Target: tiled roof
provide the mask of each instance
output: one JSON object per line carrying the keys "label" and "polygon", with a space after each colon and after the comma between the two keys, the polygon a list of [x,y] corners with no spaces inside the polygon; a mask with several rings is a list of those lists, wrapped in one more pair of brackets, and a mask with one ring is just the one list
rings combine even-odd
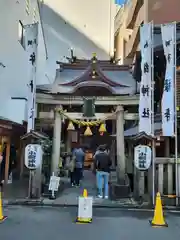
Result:
{"label": "tiled roof", "polygon": [[[136,91],[136,84],[135,80],[129,70],[130,70],[129,66],[120,66],[109,62],[111,61],[98,61],[97,58],[94,62],[92,58],[92,60],[78,60],[74,63],[62,63],[58,62],[60,68],[56,70],[56,75],[54,83],[51,85],[43,85],[37,86],[37,90],[39,90],[55,94],[58,93],[73,94],[77,90],[84,87],[99,87],[108,89],[112,94],[117,95],[123,95],[134,94]],[[93,78],[93,71],[97,75]]]}
{"label": "tiled roof", "polygon": [[[134,127],[124,131],[124,136],[127,137],[131,137],[135,136],[139,134],[139,127],[137,126]],[[155,122],[154,125],[155,132],[160,131],[162,127],[162,123],[160,122]]]}
{"label": "tiled roof", "polygon": [[36,131],[29,131],[31,132],[27,133],[21,137],[21,141],[22,140],[26,139],[30,137],[38,139],[44,139],[45,140],[49,138],[48,135],[47,135],[44,133]]}

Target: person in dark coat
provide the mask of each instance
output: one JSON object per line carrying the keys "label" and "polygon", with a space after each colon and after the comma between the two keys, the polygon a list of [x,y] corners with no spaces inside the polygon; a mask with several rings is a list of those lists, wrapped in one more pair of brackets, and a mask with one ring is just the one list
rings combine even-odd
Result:
{"label": "person in dark coat", "polygon": [[78,148],[74,149],[73,154],[73,156],[75,160],[75,164],[74,173],[75,185],[78,186],[80,185],[80,181],[82,177],[83,173],[84,162],[85,154],[82,147],[80,145]]}
{"label": "person in dark coat", "polygon": [[[103,198],[103,194],[106,200],[107,198],[108,200],[109,191],[109,187],[108,182],[109,184],[109,175],[110,171],[111,161],[109,154],[107,154],[106,149],[104,146],[100,146],[99,150],[98,151],[94,156],[94,163],[96,171],[97,184],[98,192],[99,192],[98,196],[99,198]],[[104,195],[103,193],[103,187],[104,188]]]}

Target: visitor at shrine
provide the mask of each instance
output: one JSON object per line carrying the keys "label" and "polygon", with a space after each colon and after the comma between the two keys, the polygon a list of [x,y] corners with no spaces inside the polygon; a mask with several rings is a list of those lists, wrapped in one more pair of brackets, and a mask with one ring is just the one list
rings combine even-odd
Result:
{"label": "visitor at shrine", "polygon": [[102,148],[106,150],[104,152],[108,154],[110,153],[108,146],[105,144],[103,145],[98,146],[94,155],[93,158],[95,158],[96,154],[98,154],[100,151],[101,146]]}
{"label": "visitor at shrine", "polygon": [[75,157],[73,156],[71,156],[70,163],[69,161],[68,168],[70,176],[71,187],[72,186],[76,185],[75,184]]}
{"label": "visitor at shrine", "polygon": [[[103,195],[105,199],[108,199],[109,193],[109,184],[108,186],[109,180],[109,176],[111,164],[111,160],[109,154],[107,154],[105,146],[100,146],[98,151],[94,156],[94,163],[96,171],[97,184],[98,192],[98,196],[99,198],[103,198]],[[104,195],[103,192],[103,188],[104,190]]]}
{"label": "visitor at shrine", "polygon": [[80,146],[75,149],[74,148],[73,155],[73,156],[75,160],[75,166],[73,174],[74,178],[74,182],[75,186],[80,186],[80,181],[82,177],[83,173],[84,162],[85,154],[82,147]]}

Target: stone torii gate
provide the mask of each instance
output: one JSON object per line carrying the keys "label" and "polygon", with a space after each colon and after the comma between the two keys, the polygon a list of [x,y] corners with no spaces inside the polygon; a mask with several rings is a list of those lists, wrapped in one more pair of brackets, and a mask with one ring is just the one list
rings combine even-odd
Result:
{"label": "stone torii gate", "polygon": [[[129,119],[129,120],[133,118],[136,119],[137,115],[136,114],[132,114],[124,113],[124,109],[122,105],[118,105],[116,109],[115,115],[110,119],[116,121],[116,145],[117,153],[116,151],[117,159],[117,166],[119,181],[124,184],[125,174],[125,165],[126,167],[125,160],[125,156],[124,135],[124,121]],[[52,163],[51,167],[51,171],[57,173],[58,169],[59,160],[60,152],[61,137],[62,125],[62,118],[58,111],[54,111],[54,127],[53,144]],[[84,118],[81,113],[67,113],[71,118],[80,119],[84,119]],[[103,116],[106,114],[99,114],[97,113],[95,119],[101,119],[99,118]]]}

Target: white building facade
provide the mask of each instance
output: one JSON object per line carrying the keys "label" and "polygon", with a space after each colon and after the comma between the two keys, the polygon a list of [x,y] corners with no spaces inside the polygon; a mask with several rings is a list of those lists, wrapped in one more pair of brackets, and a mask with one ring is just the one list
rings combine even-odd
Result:
{"label": "white building facade", "polygon": [[0,37],[1,41],[0,50],[0,99],[1,103],[0,112],[0,117],[4,117],[21,124],[23,120],[27,120],[26,107],[27,103],[28,83],[28,63],[29,57],[23,46],[23,25],[39,22],[38,56],[37,61],[37,76],[36,80],[37,84],[48,84],[54,82],[57,65],[55,61],[59,60],[63,62],[67,61],[66,57],[70,57],[70,50],[73,49],[74,53],[78,58],[89,59],[92,57],[92,53],[96,53],[98,59],[109,59],[109,56],[113,54],[114,46],[114,18],[116,11],[116,7],[113,0],[92,0],[90,1],[76,0],[0,0],[0,7],[1,11],[0,18]]}
{"label": "white building facade", "polygon": [[29,80],[28,77],[28,69],[29,57],[23,45],[23,40],[24,36],[23,25],[39,22],[38,52],[37,61],[37,84],[44,82],[44,70],[46,62],[46,55],[45,42],[44,42],[39,14],[38,2],[35,0],[0,0],[0,7],[1,11],[0,18],[0,37],[1,41],[0,48],[0,98],[1,105],[0,110],[0,117],[7,118],[13,121],[21,124],[23,120],[27,120],[27,100],[28,87],[27,85]]}
{"label": "white building facade", "polygon": [[92,57],[92,53],[96,53],[98,59],[103,60],[109,59],[109,55],[112,55],[114,50],[114,18],[116,11],[116,6],[113,0],[44,0],[41,3],[41,13],[44,29],[46,42],[48,47],[48,59],[47,70],[49,73],[49,77],[50,81],[53,81],[55,77],[56,61],[58,60],[63,62],[66,61],[66,57],[70,57],[70,49],[74,49],[74,53],[78,58],[89,59]]}

